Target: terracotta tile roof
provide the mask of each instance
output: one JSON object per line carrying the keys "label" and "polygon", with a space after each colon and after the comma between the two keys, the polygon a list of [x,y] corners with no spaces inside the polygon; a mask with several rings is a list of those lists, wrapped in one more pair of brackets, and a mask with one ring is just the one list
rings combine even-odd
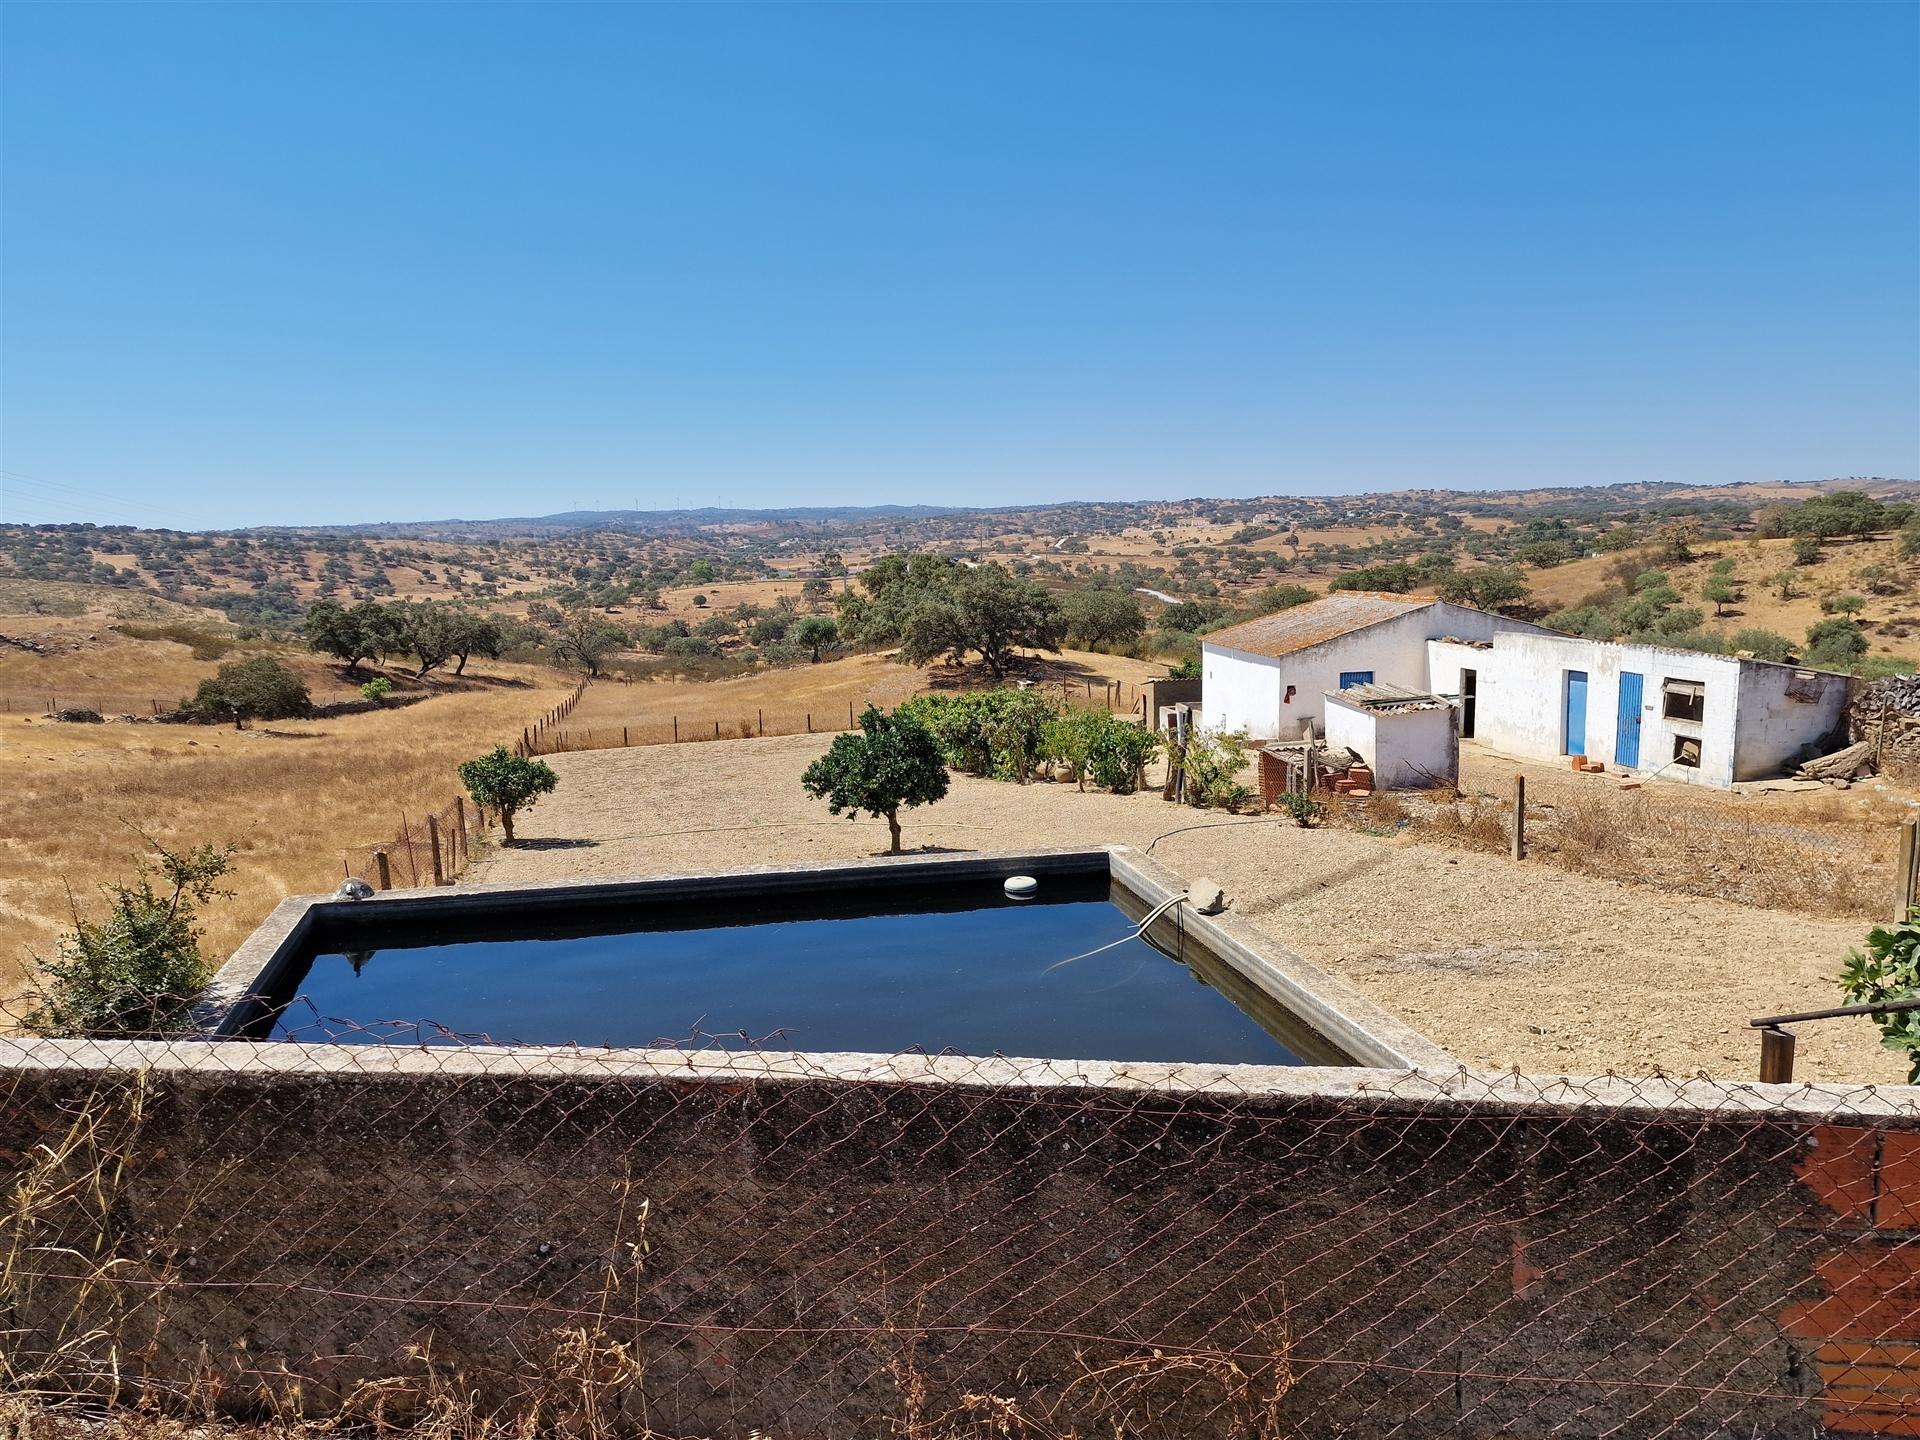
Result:
{"label": "terracotta tile roof", "polygon": [[1434,598],[1380,592],[1341,591],[1318,600],[1202,635],[1203,643],[1268,657],[1281,657],[1433,605]]}

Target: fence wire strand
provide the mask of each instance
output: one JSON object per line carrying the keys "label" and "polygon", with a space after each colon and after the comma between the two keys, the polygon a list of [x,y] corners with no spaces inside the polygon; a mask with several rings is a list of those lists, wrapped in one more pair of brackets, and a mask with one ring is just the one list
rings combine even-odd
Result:
{"label": "fence wire strand", "polygon": [[357,1027],[295,1008],[280,1023],[292,1040],[0,1041],[0,1143],[12,1197],[0,1225],[0,1317],[6,1377],[16,1392],[86,1402],[402,1420],[458,1412],[469,1430],[730,1437],[1493,1436],[1689,1437],[1920,1433],[1920,1103],[1911,1089],[1027,1061],[953,1055],[819,1056],[707,1035],[648,1052],[509,1046],[413,1025]]}

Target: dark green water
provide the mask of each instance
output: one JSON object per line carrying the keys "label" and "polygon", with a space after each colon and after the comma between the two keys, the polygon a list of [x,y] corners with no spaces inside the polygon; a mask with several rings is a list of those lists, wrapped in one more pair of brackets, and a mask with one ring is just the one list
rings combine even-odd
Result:
{"label": "dark green water", "polygon": [[985,903],[958,908],[952,897],[890,902],[894,913],[810,915],[783,910],[756,924],[750,902],[726,924],[650,921],[648,928],[580,927],[506,934],[497,920],[478,933],[415,933],[328,940],[276,989],[285,1007],[253,1029],[255,1036],[371,1043],[491,1041],[502,1043],[608,1045],[725,1045],[813,1051],[994,1053],[1035,1058],[1294,1064],[1300,1059],[1263,1025],[1186,967],[1139,939],[1064,965],[1061,960],[1131,934],[1136,924],[1105,898],[1086,898],[1086,887],[1048,887],[1069,898],[1025,904],[1001,900],[995,885]]}

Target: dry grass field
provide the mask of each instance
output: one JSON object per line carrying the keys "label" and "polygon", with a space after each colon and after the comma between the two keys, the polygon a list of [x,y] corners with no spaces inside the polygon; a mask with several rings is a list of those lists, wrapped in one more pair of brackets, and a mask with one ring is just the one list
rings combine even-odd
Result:
{"label": "dry grass field", "polygon": [[[0,996],[18,991],[35,952],[45,953],[71,921],[70,903],[91,907],[100,883],[127,875],[149,836],[170,848],[207,843],[238,845],[231,896],[206,910],[206,950],[221,957],[284,895],[331,888],[338,879],[341,848],[386,839],[407,815],[445,804],[456,792],[455,763],[511,737],[570,689],[570,679],[543,668],[484,663],[471,668],[469,686],[401,684],[401,694],[429,697],[379,712],[308,721],[266,722],[250,728],[139,723],[70,724],[42,719],[43,702],[0,714],[0,751],[9,763],[10,784],[0,798]],[[34,698],[58,693],[65,703],[147,713],[142,696],[174,703],[226,661],[254,654],[215,613],[96,586],[0,585],[0,635],[29,640],[45,654],[0,641],[0,695]],[[276,650],[322,700],[352,695],[352,684],[316,655]],[[183,638],[133,638],[115,626],[163,630]]]}
{"label": "dry grass field", "polygon": [[454,765],[508,738],[567,691],[567,681],[553,674],[495,672],[490,685],[379,712],[317,721],[266,722],[250,729],[148,724],[73,725],[20,716],[0,716],[0,748],[9,756],[12,781],[0,801],[0,994],[18,989],[33,952],[45,953],[70,920],[68,893],[84,910],[95,902],[98,883],[127,875],[147,836],[170,848],[210,842],[237,845],[231,896],[206,910],[206,953],[223,957],[282,897],[332,888],[339,878],[341,848],[385,839],[399,829],[402,819],[448,803],[457,790]]}

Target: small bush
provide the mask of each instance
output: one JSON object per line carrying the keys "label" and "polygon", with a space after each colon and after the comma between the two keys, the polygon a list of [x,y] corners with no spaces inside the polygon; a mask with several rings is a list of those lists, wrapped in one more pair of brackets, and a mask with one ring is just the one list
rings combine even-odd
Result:
{"label": "small bush", "polygon": [[275,719],[305,716],[311,709],[310,693],[296,674],[272,657],[262,656],[222,665],[214,677],[202,683],[193,698],[182,707],[207,717],[243,719]]}
{"label": "small bush", "polygon": [[456,771],[472,799],[480,806],[496,808],[500,816],[506,845],[514,844],[513,817],[517,811],[531,806],[539,795],[552,792],[558,784],[558,775],[544,762],[514,755],[504,747],[496,747],[491,753],[462,763]]}
{"label": "small bush", "polygon": [[[230,871],[233,849],[203,845],[183,854],[152,845],[159,863],[140,862],[133,882],[102,886],[109,903],[106,918],[91,922],[74,913],[74,932],[61,940],[54,959],[35,957],[40,989],[26,1022],[29,1028],[47,1036],[154,1036],[174,1025],[207,982],[212,968],[200,953],[194,907],[226,893],[216,883]],[[168,888],[156,891],[156,878]]]}
{"label": "small bush", "polygon": [[[1897,924],[1872,928],[1867,937],[1865,952],[1849,951],[1839,978],[1842,995],[1848,1004],[1874,1004],[1906,999],[1920,999],[1920,909],[1915,910]],[[1909,1062],[1909,1083],[1920,1084],[1920,1010],[1873,1017],[1880,1030],[1884,1047],[1904,1055]]]}
{"label": "small bush", "polygon": [[1326,806],[1305,791],[1287,790],[1279,798],[1279,808],[1287,814],[1302,828],[1308,828],[1326,816]]}
{"label": "small bush", "polygon": [[359,687],[363,699],[375,703],[381,702],[393,691],[392,681],[384,676],[378,676]]}

